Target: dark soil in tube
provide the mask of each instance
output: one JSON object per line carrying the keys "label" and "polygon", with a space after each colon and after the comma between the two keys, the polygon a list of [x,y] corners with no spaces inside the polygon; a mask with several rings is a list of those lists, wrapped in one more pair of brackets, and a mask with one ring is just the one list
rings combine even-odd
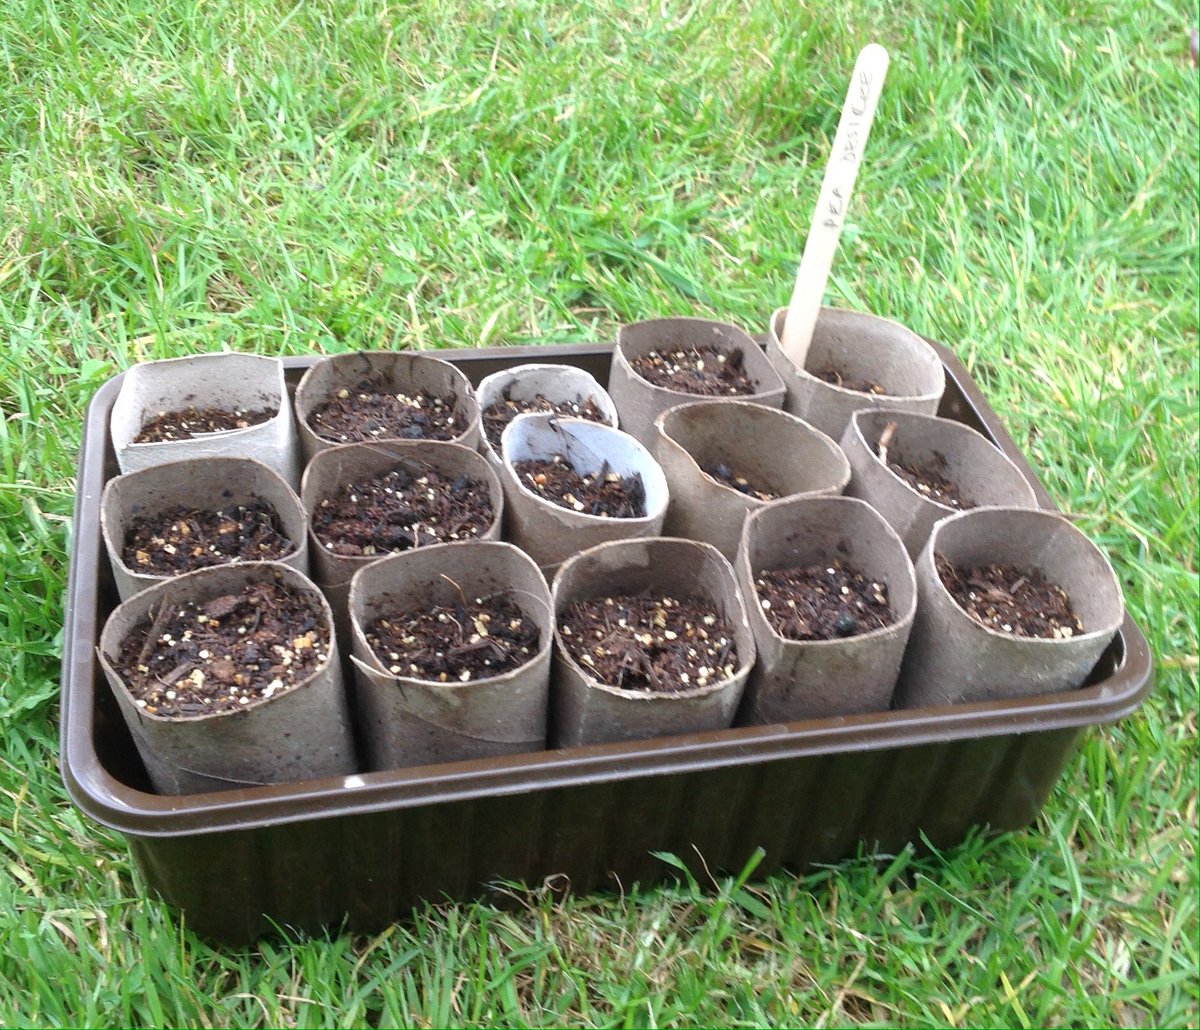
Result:
{"label": "dark soil in tube", "polygon": [[424,390],[412,396],[402,393],[383,392],[374,384],[364,380],[353,389],[343,388],[328,402],[309,415],[309,424],[315,434],[334,443],[365,442],[385,439],[434,440],[451,441],[461,434],[464,428],[458,416],[453,399],[436,396]]}
{"label": "dark soil in tube", "polygon": [[269,421],[276,413],[269,410],[248,411],[193,407],[176,411],[161,411],[143,424],[133,443],[149,443],[184,440],[208,434],[247,428]]}
{"label": "dark soil in tube", "polygon": [[934,560],[939,577],[956,602],[977,622],[989,629],[1015,636],[1055,639],[1066,639],[1085,631],[1074,610],[1064,588],[1046,580],[1037,570],[1022,569],[1009,565],[990,565],[962,568],[937,554]]}
{"label": "dark soil in tube", "polygon": [[464,476],[451,480],[431,470],[411,471],[400,465],[382,475],[353,482],[342,488],[335,497],[321,500],[312,515],[313,530],[323,546],[334,554],[356,557],[399,552],[427,544],[472,539],[484,533],[494,520],[494,511],[485,483]]}
{"label": "dark soil in tube", "polygon": [[634,371],[652,385],[700,396],[726,396],[749,395],[755,393],[755,385],[743,370],[743,356],[741,350],[726,354],[712,347],[702,347],[662,351],[654,350],[629,360]]}
{"label": "dark soil in tube", "polygon": [[946,466],[945,457],[938,455],[934,461],[925,463],[919,465],[889,460],[888,465],[891,470],[926,498],[932,501],[957,510],[966,510],[976,506],[975,502],[963,493],[956,483],[942,474]]}
{"label": "dark soil in tube", "polygon": [[540,393],[530,400],[514,400],[505,392],[501,400],[489,406],[482,414],[483,431],[490,444],[499,451],[503,431],[512,420],[523,413],[549,413],[569,417],[579,418],[605,424],[607,420],[591,398],[576,397],[574,401],[552,402]]}
{"label": "dark soil in tube", "polygon": [[896,620],[889,601],[886,583],[869,578],[853,565],[836,560],[826,564],[763,571],[755,579],[757,602],[776,632],[787,639],[801,641],[830,640],[851,637],[890,625]]}
{"label": "dark soil in tube", "polygon": [[608,469],[606,463],[596,473],[581,474],[572,467],[564,456],[555,454],[550,461],[535,459],[514,462],[513,467],[522,483],[541,497],[559,506],[579,513],[612,518],[643,518],[646,514],[645,489],[641,476],[637,474],[626,477]]}
{"label": "dark soil in tube", "polygon": [[711,466],[703,466],[702,471],[721,484],[753,498],[763,501],[770,501],[778,498],[780,494],[767,488],[762,484],[753,483],[739,474],[727,464],[722,462]]}
{"label": "dark soil in tube", "polygon": [[887,391],[879,384],[869,380],[843,376],[838,370],[831,368],[825,368],[811,371],[813,376],[827,383],[849,390],[879,396],[887,395]]}
{"label": "dark soil in tube", "polygon": [[307,678],[328,656],[329,637],[320,615],[301,594],[280,583],[249,583],[238,592],[202,602],[184,601],[161,607],[152,621],[144,622],[124,639],[119,655],[109,656],[141,709],[164,717],[195,716],[231,711],[284,690]]}
{"label": "dark soil in tube", "polygon": [[561,638],[572,657],[599,681],[617,689],[668,694],[710,686],[733,675],[738,662],[732,629],[707,601],[690,598],[617,596],[572,604],[560,621]]}
{"label": "dark soil in tube", "polygon": [[959,486],[945,475],[949,465],[943,453],[934,451],[931,459],[921,464],[901,460],[890,453],[896,428],[896,422],[889,422],[881,433],[876,449],[877,456],[893,472],[923,496],[932,501],[959,510],[964,510],[975,507],[976,503],[962,492]]}
{"label": "dark soil in tube", "polygon": [[539,628],[507,597],[465,599],[450,606],[438,606],[378,618],[367,629],[367,640],[382,664],[393,674],[439,682],[466,682],[498,675],[520,667],[537,654],[540,642]]}
{"label": "dark soil in tube", "polygon": [[275,508],[264,500],[212,510],[204,510],[178,506],[151,516],[134,517],[131,521],[122,552],[122,559],[129,568],[150,575],[175,575],[201,568],[238,561],[278,560],[294,550],[296,545],[285,535]]}

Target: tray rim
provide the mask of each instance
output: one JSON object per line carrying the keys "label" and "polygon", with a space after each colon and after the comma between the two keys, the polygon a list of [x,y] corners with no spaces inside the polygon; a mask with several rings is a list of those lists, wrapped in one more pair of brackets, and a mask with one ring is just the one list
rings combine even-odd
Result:
{"label": "tray rim", "polygon": [[[997,736],[1074,729],[1113,722],[1135,711],[1153,688],[1153,661],[1147,640],[1128,612],[1117,635],[1121,656],[1115,671],[1098,684],[1061,694],[806,720],[782,724],[737,728],[618,744],[595,745],[175,797],[148,793],[126,785],[103,767],[92,740],[96,675],[95,644],[99,633],[98,594],[83,568],[97,569],[104,556],[95,512],[104,483],[108,442],[107,417],[123,378],[123,371],[102,384],[87,405],[78,464],[67,587],[60,697],[60,772],[69,797],[80,810],[105,827],[138,837],[161,838],[233,831],[625,780],[758,764],[834,753],[904,748]],[[955,353],[931,339],[947,375],[993,442],[1015,463],[1033,486],[1040,506],[1055,511],[1058,507]],[[430,351],[455,363],[553,361],[603,357],[612,353],[613,342],[546,344]],[[322,354],[283,357],[285,369],[304,369],[316,362]]]}

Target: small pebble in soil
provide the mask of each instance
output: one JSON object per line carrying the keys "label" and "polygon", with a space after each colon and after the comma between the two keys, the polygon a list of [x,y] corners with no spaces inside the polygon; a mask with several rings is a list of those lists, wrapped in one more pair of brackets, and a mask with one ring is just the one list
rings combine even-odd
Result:
{"label": "small pebble in soil", "polygon": [[630,365],[637,374],[653,385],[681,392],[702,396],[727,396],[750,395],[755,392],[755,385],[743,369],[743,355],[740,349],[725,353],[708,346],[654,350],[631,359]]}
{"label": "small pebble in soil", "polygon": [[191,407],[175,411],[160,411],[144,423],[133,440],[134,443],[148,443],[184,440],[207,434],[237,430],[264,423],[274,417],[275,413],[269,410],[229,410],[212,407],[206,408]]}
{"label": "small pebble in soil", "polygon": [[712,686],[733,676],[739,664],[731,627],[710,602],[695,598],[613,595],[602,599],[578,602],[570,606],[559,622],[561,639],[572,658],[601,683],[621,690],[675,693]]}
{"label": "small pebble in soil", "polygon": [[810,370],[813,376],[832,385],[848,390],[880,396],[888,394],[883,386],[870,380],[846,376],[833,367],[826,367],[820,369]]}
{"label": "small pebble in soil", "polygon": [[501,596],[463,600],[450,605],[390,614],[376,619],[367,629],[368,642],[382,665],[394,675],[446,683],[467,683],[508,672],[528,663],[538,652],[541,637],[537,625],[509,598]]}
{"label": "small pebble in soil", "polygon": [[194,717],[238,710],[256,701],[269,698],[303,681],[328,659],[329,633],[312,601],[282,582],[250,583],[234,593],[204,601],[186,600],[163,607],[127,634],[117,655],[108,657],[130,691],[138,708],[152,715]]}
{"label": "small pebble in soil", "polygon": [[554,454],[549,461],[538,459],[513,462],[513,468],[522,484],[543,498],[559,506],[575,512],[605,518],[640,518],[646,516],[645,488],[640,474],[625,476],[611,470],[606,461],[597,472],[582,474],[577,472],[564,455]]}
{"label": "small pebble in soil", "polygon": [[368,556],[394,553],[433,543],[471,539],[480,537],[494,521],[494,509],[485,484],[464,476],[451,478],[428,469],[412,469],[400,464],[386,473],[350,482],[333,496],[319,500],[312,517],[313,532],[326,550],[342,556]]}
{"label": "small pebble in soil", "polygon": [[828,563],[763,571],[755,579],[758,600],[764,615],[780,636],[797,641],[826,640],[855,636],[890,625],[896,620],[889,601],[886,583],[868,578],[854,565],[836,559]]}
{"label": "small pebble in soil", "polygon": [[338,443],[365,442],[390,439],[429,440],[452,440],[463,432],[462,423],[452,398],[439,397],[423,390],[410,394],[403,391],[392,393],[381,390],[378,385],[368,381],[362,381],[353,388],[341,388],[323,405],[313,411],[309,418],[309,424],[314,433],[323,439]]}
{"label": "small pebble in soil", "polygon": [[549,413],[572,418],[580,418],[605,424],[607,420],[592,398],[576,396],[573,401],[552,402],[542,394],[538,394],[532,399],[519,400],[513,399],[505,392],[501,399],[484,410],[482,416],[484,434],[489,442],[496,450],[500,450],[503,431],[512,420],[523,413]]}
{"label": "small pebble in soil", "polygon": [[1074,610],[1067,592],[1060,586],[1047,580],[1039,571],[998,564],[963,567],[955,565],[940,555],[935,555],[935,565],[939,577],[956,602],[977,622],[989,629],[1014,636],[1051,639],[1068,639],[1084,632],[1084,627]]}
{"label": "small pebble in soil", "polygon": [[770,501],[778,498],[780,494],[772,490],[764,488],[762,484],[752,483],[745,477],[738,474],[726,463],[719,462],[712,465],[702,466],[702,470],[705,474],[718,481],[721,485],[729,487],[755,499],[763,501]]}
{"label": "small pebble in soil", "polygon": [[125,565],[137,572],[150,575],[173,575],[205,567],[242,561],[277,560],[294,551],[296,545],[284,533],[275,508],[265,501],[257,500],[214,510],[177,506],[153,515],[132,518],[121,555]]}

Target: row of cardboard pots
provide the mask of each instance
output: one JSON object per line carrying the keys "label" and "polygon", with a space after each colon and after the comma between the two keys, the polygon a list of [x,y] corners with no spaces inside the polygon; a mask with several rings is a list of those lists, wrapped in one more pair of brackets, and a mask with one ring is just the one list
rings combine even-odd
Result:
{"label": "row of cardboard pots", "polygon": [[[914,565],[898,533],[871,505],[851,497],[790,499],[770,504],[747,518],[737,561],[739,579],[746,595],[759,652],[743,708],[748,723],[784,722],[796,719],[1002,699],[1064,691],[1080,687],[1114,637],[1125,615],[1116,573],[1102,551],[1064,517],[1050,512],[1016,507],[977,508],[950,515],[935,524]],[[880,629],[843,639],[800,641],[785,639],[770,625],[754,594],[755,577],[764,570],[836,561],[848,562],[887,585],[895,621]],[[937,570],[936,557],[962,567],[1001,564],[1035,572],[1067,593],[1084,631],[1064,638],[1018,636],[982,625],[955,600]]]}
{"label": "row of cardboard pots", "polygon": [[[380,560],[356,572],[349,591],[358,720],[366,768],[372,770],[532,751],[544,747],[619,741],[728,727],[833,716],[1073,689],[1083,682],[1118,628],[1124,613],[1116,577],[1102,553],[1065,519],[1047,512],[994,508],[960,513],[939,522],[914,568],[898,535],[870,506],[854,498],[793,498],[771,503],[747,518],[736,572],[714,547],[693,541],[657,538],[608,542],[589,549],[562,564],[551,594],[537,565],[515,546],[494,542],[438,544]],[[101,661],[157,789],[171,794],[356,771],[331,609],[319,590],[296,570],[271,562],[204,569],[142,591],[116,609],[100,637]],[[240,709],[206,717],[167,718],[138,706],[113,662],[130,630],[189,599],[207,603],[248,583],[271,578],[301,590],[325,628],[323,662],[304,682]],[[563,647],[557,621],[574,602],[628,593],[704,598],[732,627],[738,663],[723,680],[672,694],[617,689],[600,682]],[[453,607],[456,598],[492,598],[506,594],[538,626],[540,645],[522,666],[502,675],[460,683],[435,683],[390,671],[367,641],[365,626],[412,600]],[[882,629],[842,639],[799,641],[783,639],[764,616],[754,581],[761,571],[838,560],[848,562],[887,584],[895,619]],[[1072,597],[1085,631],[1069,639],[1019,638],[982,627],[958,606],[937,575],[934,554],[955,562],[1008,561],[1043,572]]]}
{"label": "row of cardboard pots", "polygon": [[[518,416],[505,430],[499,469],[463,445],[433,441],[335,445],[319,451],[306,469],[299,500],[279,475],[256,462],[233,458],[206,458],[151,467],[111,480],[100,504],[102,528],[121,598],[162,578],[145,572],[121,557],[130,522],[186,503],[222,506],[263,499],[275,508],[295,551],[280,559],[306,572],[311,550],[314,575],[331,600],[340,632],[347,632],[346,599],[351,575],[376,557],[336,554],[305,530],[305,513],[355,481],[400,467],[434,471],[451,481],[463,477],[483,483],[494,518],[480,539],[506,538],[530,554],[549,577],[568,556],[607,540],[663,534],[710,542],[732,561],[736,553],[746,515],[769,502],[714,478],[713,467],[733,467],[778,497],[837,495],[844,490],[870,503],[900,533],[911,556],[918,555],[934,523],[952,510],[925,497],[894,473],[877,451],[885,427],[893,431],[891,450],[911,462],[941,461],[954,481],[981,504],[1036,507],[1033,491],[1018,469],[996,448],[968,427],[929,416],[887,410],[856,412],[839,448],[825,435],[785,412],[742,401],[704,401],[670,408],[656,418],[655,455],[627,434],[600,423],[533,415]],[[513,464],[528,459],[548,460],[565,454],[581,474],[607,469],[624,476],[639,474],[645,487],[645,514],[638,518],[604,518],[556,505],[528,489]]]}
{"label": "row of cardboard pots", "polygon": [[[671,407],[695,399],[695,395],[650,383],[633,369],[634,362],[654,350],[705,348],[735,358],[752,386],[745,398],[767,407],[783,407],[837,440],[856,409],[884,406],[933,414],[944,389],[944,372],[933,348],[912,332],[888,320],[860,313],[823,309],[805,369],[793,366],[777,342],[784,313],[773,316],[766,353],[743,331],[727,323],[695,318],[653,319],[621,327],[611,363],[608,394],[587,373],[564,366],[532,365],[492,375],[476,391],[456,365],[428,355],[402,352],[358,352],[323,357],[306,372],[295,392],[293,421],[281,362],[274,358],[232,353],[202,355],[136,364],[127,373],[111,416],[111,436],[122,473],[192,457],[231,456],[254,458],[279,472],[295,488],[303,466],[322,450],[344,441],[316,432],[314,418],[334,398],[350,398],[358,391],[445,398],[455,418],[444,439],[479,449],[497,464],[495,448],[482,431],[481,412],[501,398],[528,401],[540,394],[552,401],[593,400],[600,418],[651,447],[657,418]],[[194,437],[144,440],[139,435],[149,419],[180,406],[264,413],[265,421]],[[825,365],[848,382],[870,383],[885,393],[879,395],[821,379]],[[383,424],[370,431],[380,441],[390,438]]]}
{"label": "row of cardboard pots", "polygon": [[[121,546],[132,518],[207,499],[215,506],[263,498],[274,506],[296,550],[282,560],[306,572],[311,551],[315,577],[329,596],[343,640],[349,627],[345,602],[352,574],[375,557],[335,554],[304,530],[304,513],[356,480],[396,468],[431,469],[451,480],[464,477],[483,483],[494,518],[480,539],[506,538],[528,552],[549,577],[568,556],[607,540],[664,534],[712,543],[731,561],[736,553],[746,515],[768,504],[767,498],[835,495],[845,491],[870,503],[900,534],[911,557],[919,554],[934,523],[953,510],[924,496],[890,467],[880,448],[885,433],[890,435],[890,453],[916,465],[938,462],[976,505],[1037,507],[1032,489],[1018,469],[984,437],[962,424],[893,408],[856,411],[838,447],[829,437],[788,413],[746,401],[720,400],[672,406],[655,418],[654,454],[630,436],[602,423],[525,414],[510,422],[502,438],[503,457],[482,458],[467,446],[437,441],[405,441],[322,447],[307,466],[299,501],[279,475],[251,460],[211,457],[151,467],[110,480],[102,500],[102,530],[122,598],[158,580],[121,558]],[[604,518],[558,506],[528,489],[513,464],[528,459],[546,460],[565,454],[581,474],[607,469],[624,476],[639,474],[645,487],[645,514],[638,518]],[[771,492],[756,497],[714,477],[712,470],[731,467]],[[567,382],[567,390],[587,385],[576,380]],[[512,384],[499,379],[497,389],[507,391]],[[579,370],[553,367],[554,374]]]}
{"label": "row of cardboard pots", "polygon": [[[441,543],[379,560],[355,572],[349,592],[354,679],[353,721],[359,732],[361,761],[356,760],[331,608],[316,585],[292,568],[266,561],[203,569],[153,586],[117,606],[101,633],[99,658],[155,788],[163,794],[189,793],[352,773],[538,751],[547,747],[653,737],[730,726],[756,653],[732,568],[712,547],[689,541],[660,538],[602,544],[564,564],[552,593],[536,564],[518,548],[499,542]],[[237,708],[197,716],[164,714],[136,699],[116,659],[130,633],[148,623],[153,634],[160,613],[193,601],[200,611],[249,584],[279,582],[299,592],[316,615],[321,663],[292,687]],[[559,655],[555,660],[556,689],[551,692],[551,649],[556,637],[556,614],[602,591],[636,592],[649,589],[705,599],[734,628],[739,662],[732,678],[672,695],[616,690],[595,682],[583,668]],[[503,596],[537,626],[540,645],[519,668],[469,682],[438,682],[403,674],[399,666],[386,664],[368,638],[368,627],[415,604],[452,610],[468,597],[487,603]]]}

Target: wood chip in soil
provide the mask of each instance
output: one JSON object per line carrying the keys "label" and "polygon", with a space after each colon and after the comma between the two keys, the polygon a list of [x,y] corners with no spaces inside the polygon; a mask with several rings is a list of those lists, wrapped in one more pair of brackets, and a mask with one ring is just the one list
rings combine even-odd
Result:
{"label": "wood chip in soil", "polygon": [[726,463],[720,462],[713,465],[702,466],[703,472],[723,485],[758,500],[767,501],[778,499],[780,494],[755,483],[740,475]]}
{"label": "wood chip in soil", "polygon": [[743,351],[721,352],[712,347],[700,346],[659,351],[652,350],[631,360],[630,365],[637,374],[653,385],[680,392],[702,396],[729,396],[750,395],[755,392],[754,383],[743,369]]}
{"label": "wood chip in soil", "polygon": [[328,658],[329,632],[318,609],[304,595],[284,584],[270,581],[245,585],[240,591],[201,602],[190,600],[169,604],[132,630],[122,643],[118,655],[109,657],[142,711],[165,717],[196,717],[238,710],[258,700],[269,698],[304,680]]}
{"label": "wood chip in soil", "polygon": [[322,498],[312,516],[313,532],[329,552],[345,556],[369,556],[400,552],[428,544],[478,538],[490,527],[496,515],[485,483],[465,476],[450,478],[431,470],[413,470],[400,465],[385,473],[355,481],[342,488],[335,497]]}
{"label": "wood chip in soil", "polygon": [[836,559],[828,563],[762,571],[755,579],[757,603],[776,632],[788,639],[800,641],[832,640],[860,635],[892,624],[895,620],[885,582],[868,578],[854,565]]}
{"label": "wood chip in soil", "polygon": [[142,574],[169,576],[215,565],[246,561],[277,560],[294,551],[296,545],[284,533],[275,508],[266,501],[256,500],[244,504],[232,505],[214,510],[177,506],[151,516],[134,517],[130,522],[121,556],[128,567]]}
{"label": "wood chip in soil", "polygon": [[844,376],[836,369],[829,367],[809,371],[813,376],[832,385],[849,390],[879,396],[887,395],[887,391],[879,384],[867,379]]}
{"label": "wood chip in soil", "polygon": [[940,555],[934,555],[939,577],[956,602],[977,622],[989,629],[1019,637],[1054,639],[1067,639],[1085,632],[1083,624],[1076,614],[1066,591],[1060,586],[1047,580],[1039,571],[998,564],[964,567],[955,565]]}
{"label": "wood chip in soil", "polygon": [[161,411],[143,424],[134,439],[133,443],[148,443],[185,440],[208,434],[243,429],[269,421],[276,413],[269,410],[231,410],[212,407],[202,408],[190,407],[176,411]]}
{"label": "wood chip in soil", "polygon": [[380,441],[390,439],[425,440],[452,440],[461,434],[465,428],[452,398],[439,397],[423,390],[410,395],[404,392],[388,393],[369,381],[362,381],[353,388],[342,388],[326,403],[313,411],[309,418],[309,424],[314,433],[323,439],[339,443]]}
{"label": "wood chip in soil", "polygon": [[507,425],[521,413],[550,413],[565,417],[580,418],[600,423],[607,423],[607,419],[590,397],[584,398],[578,396],[572,401],[553,402],[540,393],[532,399],[518,400],[512,399],[506,390],[500,400],[488,406],[483,412],[482,417],[484,434],[491,445],[498,451],[501,446],[501,436]]}
{"label": "wood chip in soil", "polygon": [[548,461],[539,459],[514,462],[513,467],[521,482],[539,496],[559,506],[579,513],[610,518],[640,518],[646,515],[645,489],[640,473],[624,477],[609,468],[606,462],[596,473],[580,474],[568,462],[565,456],[556,454]]}
{"label": "wood chip in soil", "polygon": [[739,661],[731,627],[708,600],[685,598],[616,595],[571,605],[558,623],[562,640],[571,657],[599,681],[616,689],[670,694],[711,686],[734,675]]}
{"label": "wood chip in soil", "polygon": [[517,669],[537,655],[540,644],[540,632],[536,624],[509,597],[465,599],[452,605],[388,615],[375,620],[367,629],[368,642],[384,667],[395,675],[444,683],[463,683],[495,676]]}

